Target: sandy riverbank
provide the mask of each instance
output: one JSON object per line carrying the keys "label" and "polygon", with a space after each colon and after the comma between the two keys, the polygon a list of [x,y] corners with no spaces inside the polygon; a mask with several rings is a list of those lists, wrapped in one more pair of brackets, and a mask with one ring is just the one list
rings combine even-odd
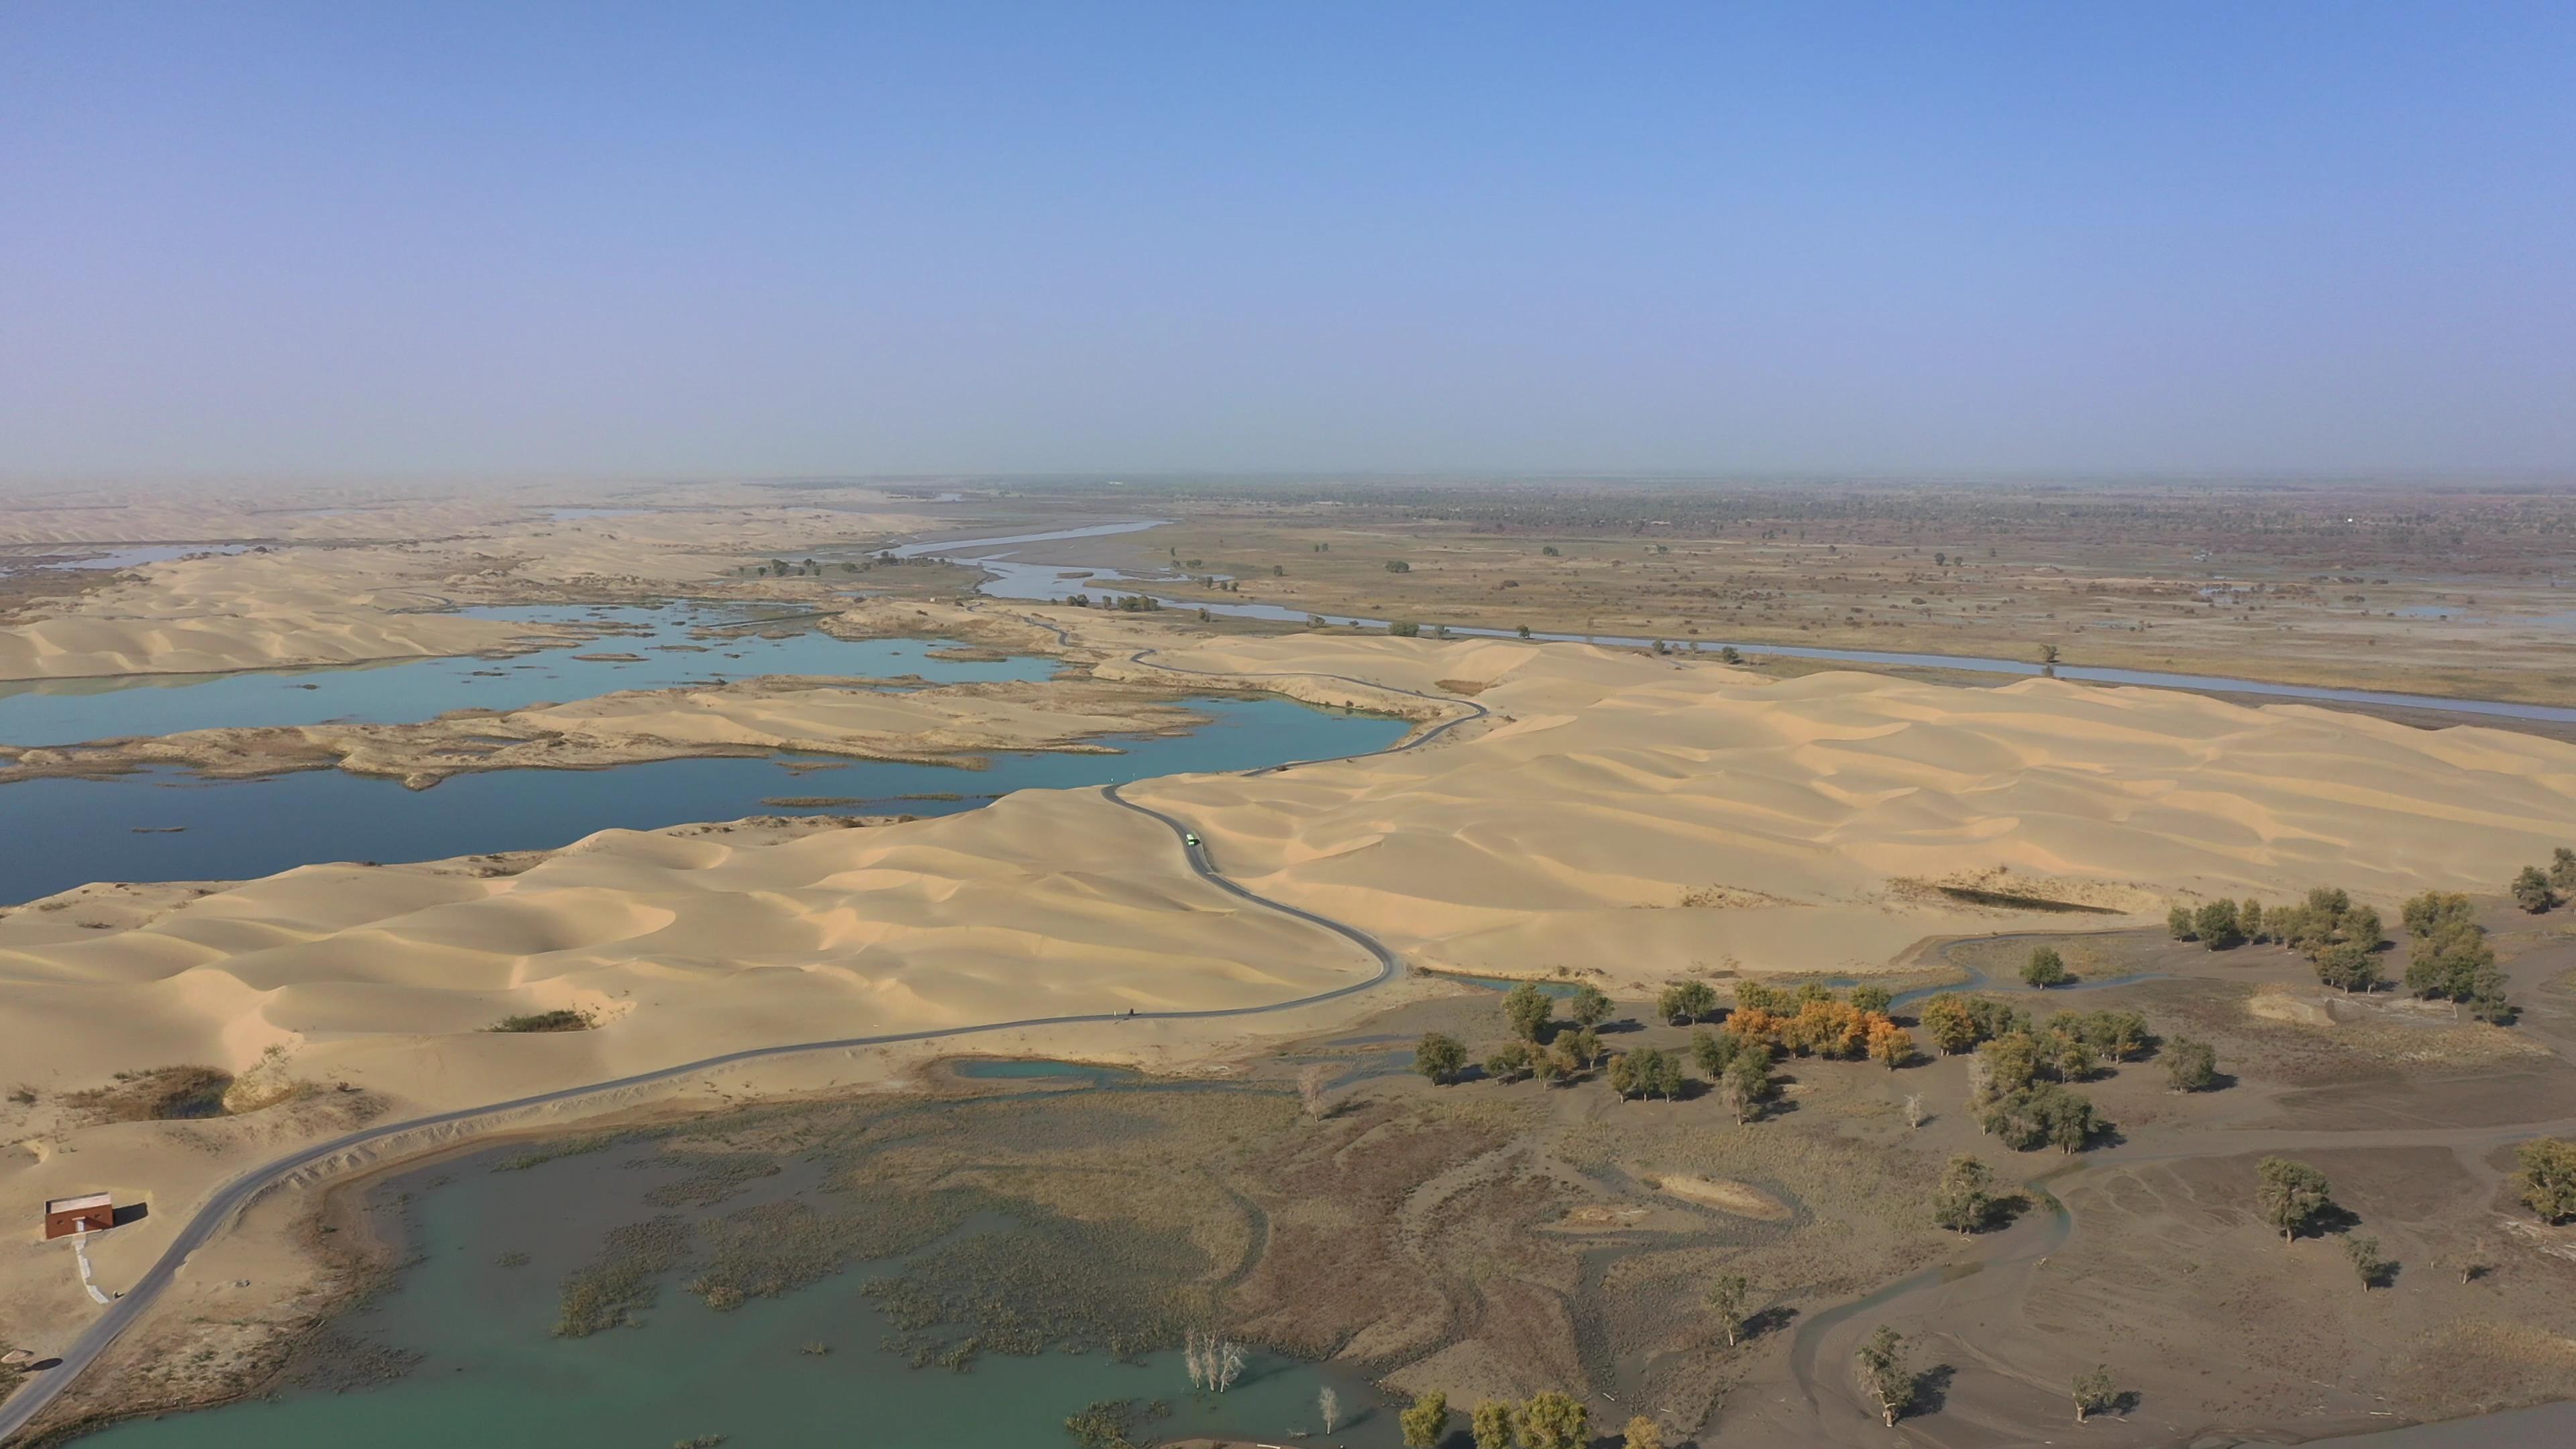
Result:
{"label": "sandy riverbank", "polygon": [[554,517],[521,504],[485,497],[387,501],[317,516],[279,507],[254,513],[208,500],[134,498],[115,508],[92,503],[20,506],[0,527],[0,542],[78,551],[77,542],[231,540],[250,542],[247,552],[154,561],[119,572],[113,580],[27,601],[0,631],[0,681],[218,672],[484,652],[528,632],[525,626],[440,612],[460,605],[639,598],[675,591],[757,590],[760,596],[834,601],[857,581],[814,576],[750,580],[733,575],[747,560],[865,547],[939,522],[917,511],[714,503],[633,515]]}
{"label": "sandy riverbank", "polygon": [[1172,679],[1114,683],[1080,679],[933,684],[917,679],[841,681],[780,677],[693,688],[624,692],[516,711],[458,714],[416,724],[349,724],[213,729],[91,746],[16,750],[0,745],[0,782],[48,776],[102,776],[153,764],[184,764],[209,777],[236,778],[321,767],[394,777],[418,789],[463,772],[522,768],[592,769],[652,760],[781,750],[978,768],[986,751],[1110,752],[1100,736],[1179,731],[1204,719],[1171,701],[1186,691]]}

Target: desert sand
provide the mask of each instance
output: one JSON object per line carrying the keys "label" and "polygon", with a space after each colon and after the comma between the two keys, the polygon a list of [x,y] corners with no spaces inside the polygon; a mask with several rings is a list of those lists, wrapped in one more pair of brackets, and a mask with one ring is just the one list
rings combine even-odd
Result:
{"label": "desert sand", "polygon": [[[250,541],[253,551],[172,559],[121,570],[113,582],[59,598],[33,600],[0,630],[0,680],[214,672],[483,652],[529,633],[527,626],[442,613],[458,606],[558,598],[625,598],[681,588],[719,595],[736,586],[714,582],[746,559],[833,546],[868,546],[935,521],[897,509],[725,506],[718,491],[685,509],[557,519],[541,506],[487,496],[251,510],[204,499],[135,499],[120,505],[25,504],[0,515],[0,545],[60,547],[128,541]],[[826,596],[820,580],[773,580],[760,587],[762,596]]]}
{"label": "desert sand", "polygon": [[[1840,672],[1776,681],[1711,662],[1506,641],[1435,642],[1309,634],[1175,646],[1147,660],[1252,679],[1282,669],[1346,673],[1429,691],[1441,680],[1485,685],[1475,699],[1496,712],[1459,743],[1352,765],[1313,766],[1256,778],[1177,777],[1139,785],[1132,797],[1198,823],[1221,866],[1254,890],[1376,931],[1422,966],[1501,975],[1590,970],[1645,983],[1691,969],[1843,972],[1881,969],[1910,940],[2006,925],[2063,930],[2157,918],[2182,895],[2285,898],[2334,883],[2383,906],[2422,889],[2490,890],[2576,832],[2576,746],[2472,726],[2430,732],[2306,706],[2247,707],[2174,692],[2037,681],[1971,690]],[[1962,907],[1922,887],[1957,883],[2103,907],[2119,916],[2041,916]]]}
{"label": "desert sand", "polygon": [[[1718,664],[1575,646],[1324,634],[1189,636],[1156,619],[1049,610],[1103,677],[1175,687],[1275,688],[1329,704],[1427,706],[1392,689],[1472,697],[1492,711],[1417,751],[1243,777],[1175,777],[1131,787],[1131,796],[1200,830],[1217,867],[1251,889],[1378,933],[1418,967],[1521,975],[1582,971],[1620,988],[1686,972],[1884,971],[1928,936],[2140,923],[2194,893],[2282,899],[2324,882],[2382,904],[2427,887],[2487,890],[2567,838],[2576,815],[2576,745],[2476,728],[2421,731],[2327,711],[2040,681],[1976,690],[1836,672],[1780,681]],[[153,1218],[100,1247],[101,1272],[130,1280],[204,1196],[231,1174],[368,1117],[399,1118],[621,1076],[745,1047],[1087,1012],[1261,1006],[1368,979],[1374,966],[1344,939],[1242,902],[1191,876],[1169,832],[1090,791],[1020,793],[972,814],[869,828],[745,825],[602,833],[544,858],[376,868],[327,864],[237,885],[94,886],[0,914],[0,1054],[36,1100],[0,1104],[0,1184],[20,1200],[98,1189],[153,1206]],[[89,1123],[64,1098],[120,1072],[182,1063],[267,1073],[317,1090],[274,1107],[210,1121]],[[565,707],[558,722],[728,740],[861,725],[799,712],[863,707],[779,685],[754,718],[719,700],[634,695]],[[1196,1032],[1106,1025],[1038,1033],[1043,1049],[1127,1058],[1152,1039],[1176,1062],[1234,1050],[1266,1019]],[[77,1286],[39,1253],[9,1267],[0,1310],[42,1316],[73,1309]],[[2035,915],[1960,904],[1930,887],[1960,881],[2097,906],[2115,915]],[[502,1015],[557,1008],[595,1012],[599,1029],[545,1036],[483,1032]],[[1279,1021],[1281,1031],[1384,1005],[1379,992]],[[779,1067],[740,1091],[796,1079]]]}

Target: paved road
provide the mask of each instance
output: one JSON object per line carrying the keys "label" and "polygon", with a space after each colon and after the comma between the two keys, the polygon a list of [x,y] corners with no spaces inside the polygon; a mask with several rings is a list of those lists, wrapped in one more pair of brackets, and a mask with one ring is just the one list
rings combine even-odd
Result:
{"label": "paved road", "polygon": [[[1248,1016],[1298,1009],[1376,988],[1401,974],[1400,961],[1382,942],[1354,926],[1257,895],[1221,875],[1203,847],[1185,844],[1190,832],[1177,818],[1124,799],[1115,785],[1102,791],[1111,802],[1165,824],[1181,842],[1189,868],[1201,879],[1249,903],[1321,927],[1357,945],[1377,963],[1378,972],[1363,981],[1297,999],[1259,1006],[1198,1010],[1075,1014],[745,1049],[637,1075],[372,1127],[309,1147],[251,1170],[218,1190],[191,1218],[152,1267],[59,1355],[59,1364],[38,1374],[0,1407],[0,1442],[5,1442],[35,1418],[149,1309],[191,1254],[216,1236],[242,1209],[285,1179],[332,1157],[408,1134],[648,1086],[739,1063],[802,1054],[954,1038],[1023,1028],[1137,1020],[1176,1021]],[[1389,748],[1344,758],[1416,750],[1488,711],[1480,704],[1412,691],[1398,691],[1472,710]],[[1323,677],[1365,688],[1388,688],[1345,677],[1296,672],[1287,675],[1226,677]],[[1246,772],[1255,775],[1321,762],[1308,760]],[[1158,664],[1175,672],[1210,673]]]}

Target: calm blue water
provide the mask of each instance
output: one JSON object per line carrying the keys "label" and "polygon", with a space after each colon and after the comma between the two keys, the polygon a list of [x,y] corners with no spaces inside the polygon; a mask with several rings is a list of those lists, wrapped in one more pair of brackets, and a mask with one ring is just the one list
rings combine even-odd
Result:
{"label": "calm blue water", "polygon": [[[541,702],[568,702],[608,693],[777,674],[888,676],[916,674],[942,681],[1046,678],[1055,666],[1051,660],[1028,658],[978,663],[928,659],[936,640],[838,640],[799,618],[766,626],[795,632],[789,638],[699,637],[699,631],[791,612],[790,608],[678,604],[657,607],[515,606],[462,609],[463,616],[539,625],[615,626],[619,631],[518,656],[429,658],[350,666],[228,674],[0,683],[0,741],[16,744],[59,744],[223,727],[415,722],[467,707],[508,711]],[[574,657],[603,654],[638,654],[638,663]],[[531,627],[531,637],[553,637],[548,629]]]}
{"label": "calm blue water", "polygon": [[954,1063],[951,1069],[959,1078],[985,1080],[1055,1080],[1078,1079],[1096,1085],[1133,1076],[1133,1072],[1119,1068],[1049,1059],[1008,1059],[980,1058]]}
{"label": "calm blue water", "polygon": [[[1332,713],[1280,699],[1188,701],[1212,722],[1183,736],[1104,740],[1123,754],[998,754],[989,769],[799,758],[833,768],[792,771],[778,757],[685,759],[591,771],[523,769],[460,775],[418,792],[389,779],[318,769],[262,779],[209,782],[175,766],[104,780],[45,779],[0,786],[9,828],[0,831],[0,901],[16,903],[89,882],[252,878],[324,860],[412,861],[563,845],[605,828],[645,829],[758,814],[860,813],[934,815],[972,808],[1014,789],[1086,787],[1177,773],[1226,771],[1372,751],[1395,743],[1410,726],[1399,720]],[[764,806],[770,797],[842,797],[882,803],[833,809]],[[901,796],[954,792],[962,800],[901,800]]]}

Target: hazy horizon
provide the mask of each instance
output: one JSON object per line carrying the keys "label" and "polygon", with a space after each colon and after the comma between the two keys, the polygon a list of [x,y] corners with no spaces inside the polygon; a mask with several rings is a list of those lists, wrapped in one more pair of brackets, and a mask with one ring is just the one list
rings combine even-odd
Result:
{"label": "hazy horizon", "polygon": [[961,476],[1654,475],[1723,481],[2563,481],[2576,461],[2576,13],[2557,6],[1756,8],[1012,7],[965,4],[917,9],[23,6],[0,17],[0,195],[0,479]]}

